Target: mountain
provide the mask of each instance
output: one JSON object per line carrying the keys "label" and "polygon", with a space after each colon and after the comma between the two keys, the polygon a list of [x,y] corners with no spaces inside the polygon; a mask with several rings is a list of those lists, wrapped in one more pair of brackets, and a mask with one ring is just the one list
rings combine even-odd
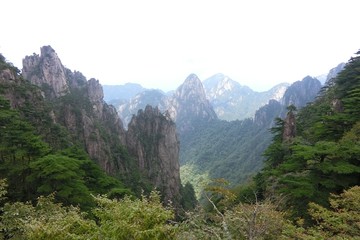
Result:
{"label": "mountain", "polygon": [[[239,83],[220,73],[219,73],[203,81],[203,87],[205,91],[205,96],[212,106],[218,118],[229,121],[234,120],[239,120],[251,117],[254,117],[255,111],[272,99],[276,100],[280,100],[282,97],[289,84],[283,83],[277,85],[265,92],[256,92],[250,89],[249,87],[240,85]],[[176,94],[176,90],[166,93],[159,90],[149,90],[145,89],[129,99],[110,99],[115,96],[105,91],[105,95],[110,94],[106,98],[108,103],[112,104],[116,107],[126,127],[133,115],[140,109],[143,109],[148,104],[152,106],[157,106],[162,111],[169,109],[173,109],[169,112],[174,112],[173,105],[178,103],[173,100]],[[113,90],[120,89],[116,95],[120,97],[124,87],[122,86],[117,86],[117,88],[113,88]]]}
{"label": "mountain", "polygon": [[[112,155],[112,149],[125,145],[125,133],[121,121],[113,107],[106,104],[103,100],[103,93],[102,88],[98,81],[94,79],[87,80],[81,73],[74,73],[64,67],[54,50],[49,46],[45,46],[41,48],[41,55],[26,56],[23,60],[23,77],[28,80],[33,84],[42,88],[45,94],[45,99],[57,107],[53,109],[53,116],[54,122],[59,123],[72,133],[73,141],[80,141],[88,154],[95,161],[108,173],[114,174],[129,168],[121,155]],[[111,121],[113,123],[108,125]]]}
{"label": "mountain", "polygon": [[146,90],[146,89],[141,86],[140,84],[132,83],[127,83],[123,85],[103,85],[104,96],[104,100],[107,102],[115,100],[129,100],[137,94],[142,92]]}
{"label": "mountain", "polygon": [[337,77],[337,76],[344,68],[346,64],[345,63],[341,63],[339,64],[335,67],[330,70],[327,75],[325,83],[329,82],[332,79],[336,77]]}
{"label": "mountain", "polygon": [[[155,187],[162,191],[164,200],[170,200],[176,204],[181,200],[180,192],[181,186],[179,176],[178,161],[179,149],[175,127],[171,120],[164,116],[159,111],[148,109],[144,115],[140,113],[133,118],[129,131],[125,130],[117,112],[115,108],[104,101],[103,89],[98,80],[92,78],[88,80],[79,72],[73,72],[63,66],[55,51],[49,46],[43,46],[40,55],[35,54],[24,58],[22,75],[1,59],[0,80],[1,88],[0,95],[9,101],[10,106],[34,126],[37,133],[49,146],[51,153],[58,154],[65,152],[74,151],[69,149],[75,148],[85,153],[70,153],[73,158],[88,158],[99,165],[103,171],[121,181],[136,194],[140,195],[143,189],[148,192]],[[141,150],[147,151],[150,149],[152,155],[140,154]],[[40,164],[45,164],[53,158],[48,157]],[[92,169],[81,169],[80,175]],[[144,137],[148,139],[155,139],[158,141],[143,141]],[[29,172],[25,167],[24,180]],[[159,173],[163,173],[158,177],[153,176]],[[0,151],[4,148],[0,144]],[[22,134],[20,129],[17,134]],[[27,164],[32,164],[30,159]],[[45,189],[52,190],[49,186]],[[150,119],[150,123],[146,122]]]}
{"label": "mountain", "polygon": [[159,107],[160,111],[165,111],[167,108],[168,97],[161,91],[159,90],[146,90],[139,93],[132,98],[128,101],[125,101],[117,105],[117,110],[120,117],[123,121],[125,126],[129,124],[132,117],[135,114],[141,109],[145,109],[147,105]]}
{"label": "mountain", "polygon": [[234,120],[240,120],[254,116],[256,110],[268,103],[268,101],[272,99],[279,100],[282,96],[287,88],[288,84],[280,84],[265,92],[256,92],[246,86],[243,86],[223,74],[219,73],[203,81],[206,94],[218,117],[221,119],[229,121]]}
{"label": "mountain", "polygon": [[307,76],[300,81],[298,81],[294,82],[291,86],[288,87],[281,101],[281,103],[285,106],[294,105],[298,108],[305,106],[308,103],[314,100],[314,96],[316,96],[319,92],[321,88],[321,83],[318,79],[308,76]]}
{"label": "mountain", "polygon": [[198,125],[218,119],[216,114],[213,109],[206,97],[205,91],[201,82],[199,78],[194,74],[190,74],[186,79],[182,85],[178,87],[169,102],[168,109],[171,118],[175,121],[177,125],[177,129],[180,134],[194,130]]}
{"label": "mountain", "polygon": [[175,123],[161,113],[157,107],[153,108],[149,105],[147,105],[144,110],[139,110],[137,115],[133,117],[128,127],[127,136],[127,145],[130,153],[136,157],[140,170],[155,187],[162,192],[163,196],[165,202],[171,201],[175,204],[179,203],[180,192],[179,155],[179,144]]}
{"label": "mountain", "polygon": [[286,115],[288,105],[293,104],[298,108],[305,106],[307,102],[314,100],[321,86],[320,82],[316,79],[306,77],[302,80],[294,83],[288,87],[283,97],[277,101],[273,99],[256,111],[254,118],[233,121],[215,120],[207,124],[204,124],[195,131],[186,132],[179,135],[181,144],[180,153],[181,175],[184,182],[188,181],[192,183],[199,194],[202,185],[208,184],[209,179],[219,178],[223,178],[227,180],[232,184],[239,184],[247,181],[262,168],[264,159],[263,153],[270,143],[272,138],[269,129],[273,127],[276,122],[275,119]]}
{"label": "mountain", "polygon": [[322,85],[326,84],[329,80],[335,78],[339,72],[340,72],[344,69],[345,65],[346,64],[342,62],[335,67],[329,70],[329,72],[325,74],[321,74],[321,75],[314,77],[317,79],[321,82]]}
{"label": "mountain", "polygon": [[[284,202],[287,207],[287,211],[293,219],[304,219],[304,225],[313,223],[314,219],[324,221],[324,211],[331,206],[335,209],[340,205],[327,198],[332,195],[344,192],[351,188],[360,184],[360,153],[359,149],[360,137],[360,83],[359,79],[360,57],[360,50],[354,55],[344,67],[342,63],[336,68],[330,70],[329,77],[321,91],[311,103],[294,112],[294,108],[290,107],[286,118],[277,122],[276,126],[273,130],[274,136],[270,146],[265,152],[266,159],[264,168],[255,178],[256,186],[255,190],[260,198],[267,196],[286,196]],[[294,84],[293,88],[289,87],[289,93],[294,93],[301,84],[306,85],[309,91],[314,82],[312,78],[307,77],[302,81]],[[319,218],[314,218],[313,211],[308,211],[309,206],[317,204],[316,208],[322,211],[317,213]],[[292,97],[287,97],[288,102],[299,102]],[[303,99],[301,90],[300,94],[293,94]],[[326,238],[334,237],[338,233],[335,233]],[[349,236],[344,238],[354,238]]]}

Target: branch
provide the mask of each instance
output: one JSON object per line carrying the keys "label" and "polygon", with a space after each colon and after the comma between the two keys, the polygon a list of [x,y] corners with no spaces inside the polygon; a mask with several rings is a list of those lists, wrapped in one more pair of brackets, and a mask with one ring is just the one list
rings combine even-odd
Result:
{"label": "branch", "polygon": [[205,195],[207,199],[212,205],[217,213],[221,216],[222,220],[223,230],[224,228],[225,233],[228,237],[228,239],[232,239],[231,234],[228,229],[228,228],[225,217],[218,209],[215,204],[211,199],[211,198],[208,197],[206,193]]}

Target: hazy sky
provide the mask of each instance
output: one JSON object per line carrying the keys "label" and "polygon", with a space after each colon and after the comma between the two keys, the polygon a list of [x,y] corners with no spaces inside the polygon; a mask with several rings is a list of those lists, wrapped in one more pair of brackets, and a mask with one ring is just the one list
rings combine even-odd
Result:
{"label": "hazy sky", "polygon": [[24,56],[39,52],[42,45],[51,45],[67,68],[80,71],[88,78],[97,78],[103,84],[123,84],[127,82],[135,82],[149,88],[159,88],[166,91],[177,88],[190,73],[195,73],[203,80],[219,72],[223,73],[242,84],[259,91],[268,89],[278,83],[300,80],[307,75],[316,76],[327,72],[341,62],[346,62],[360,47],[359,14],[360,4],[359,0],[219,0],[112,0],[93,1],[89,0],[31,0],[11,0],[1,2],[1,25],[0,52],[17,67],[21,69]]}

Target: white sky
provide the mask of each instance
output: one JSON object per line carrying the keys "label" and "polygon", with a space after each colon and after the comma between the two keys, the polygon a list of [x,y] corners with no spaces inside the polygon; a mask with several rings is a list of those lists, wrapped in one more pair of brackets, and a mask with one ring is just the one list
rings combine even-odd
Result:
{"label": "white sky", "polygon": [[300,80],[307,75],[316,76],[327,72],[341,62],[347,62],[352,55],[360,49],[360,0],[354,0],[177,0],[103,0],[99,1],[85,0],[8,0],[1,3],[1,26],[0,51],[8,60],[21,69],[21,60],[27,55],[40,52],[40,46],[51,45],[67,68],[80,71],[88,78],[97,78],[103,84],[123,84],[127,82],[136,82],[148,88],[159,88],[166,91],[177,88],[190,73],[196,73],[202,81],[216,73],[221,72],[242,84],[259,91],[266,90],[278,83]]}

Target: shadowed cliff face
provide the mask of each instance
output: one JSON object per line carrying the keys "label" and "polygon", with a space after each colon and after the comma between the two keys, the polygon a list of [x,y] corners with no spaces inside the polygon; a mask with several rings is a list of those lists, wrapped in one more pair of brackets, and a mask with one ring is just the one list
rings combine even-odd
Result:
{"label": "shadowed cliff face", "polygon": [[176,131],[176,126],[170,119],[161,114],[159,110],[148,105],[144,110],[139,110],[137,115],[133,117],[128,127],[126,142],[130,153],[136,156],[140,170],[143,172],[154,186],[163,193],[164,201],[166,202],[170,200],[176,205],[178,204],[180,182],[179,165],[179,143]]}
{"label": "shadowed cliff face", "polygon": [[107,173],[112,174],[126,171],[128,168],[122,156],[114,153],[114,149],[118,148],[125,144],[125,131],[115,109],[104,102],[103,97],[104,97],[102,87],[96,79],[87,80],[80,72],[73,72],[63,66],[59,58],[53,49],[49,46],[45,46],[41,48],[41,55],[26,56],[23,61],[23,77],[41,88],[47,101],[51,102],[54,108],[52,112],[53,116],[53,121],[66,127],[72,135],[74,141],[82,143],[86,151],[93,160],[97,162]]}
{"label": "shadowed cliff face", "polygon": [[82,144],[88,155],[102,167],[108,174],[124,176],[130,181],[135,178],[137,171],[141,173],[141,178],[155,186],[162,194],[165,201],[171,201],[177,204],[180,197],[179,150],[179,142],[177,137],[175,124],[169,118],[162,115],[158,109],[154,109],[149,106],[144,111],[140,111],[131,121],[128,132],[126,132],[115,108],[105,103],[103,89],[98,80],[94,79],[87,80],[80,72],[74,72],[64,67],[54,50],[49,46],[41,48],[41,55],[25,56],[23,70],[25,79],[40,87],[44,99],[52,105],[51,116],[53,122],[64,126],[71,134],[72,142]]}
{"label": "shadowed cliff face", "polygon": [[316,79],[309,76],[308,76],[303,79],[304,80],[294,82],[286,91],[281,101],[281,103],[285,106],[293,105],[297,107],[298,108],[304,107],[307,103],[313,101],[313,100],[317,95],[321,88],[321,84],[319,80]]}
{"label": "shadowed cliff face", "polygon": [[290,111],[287,114],[286,118],[284,120],[283,142],[290,142],[295,138],[296,134],[296,118],[294,112]]}

